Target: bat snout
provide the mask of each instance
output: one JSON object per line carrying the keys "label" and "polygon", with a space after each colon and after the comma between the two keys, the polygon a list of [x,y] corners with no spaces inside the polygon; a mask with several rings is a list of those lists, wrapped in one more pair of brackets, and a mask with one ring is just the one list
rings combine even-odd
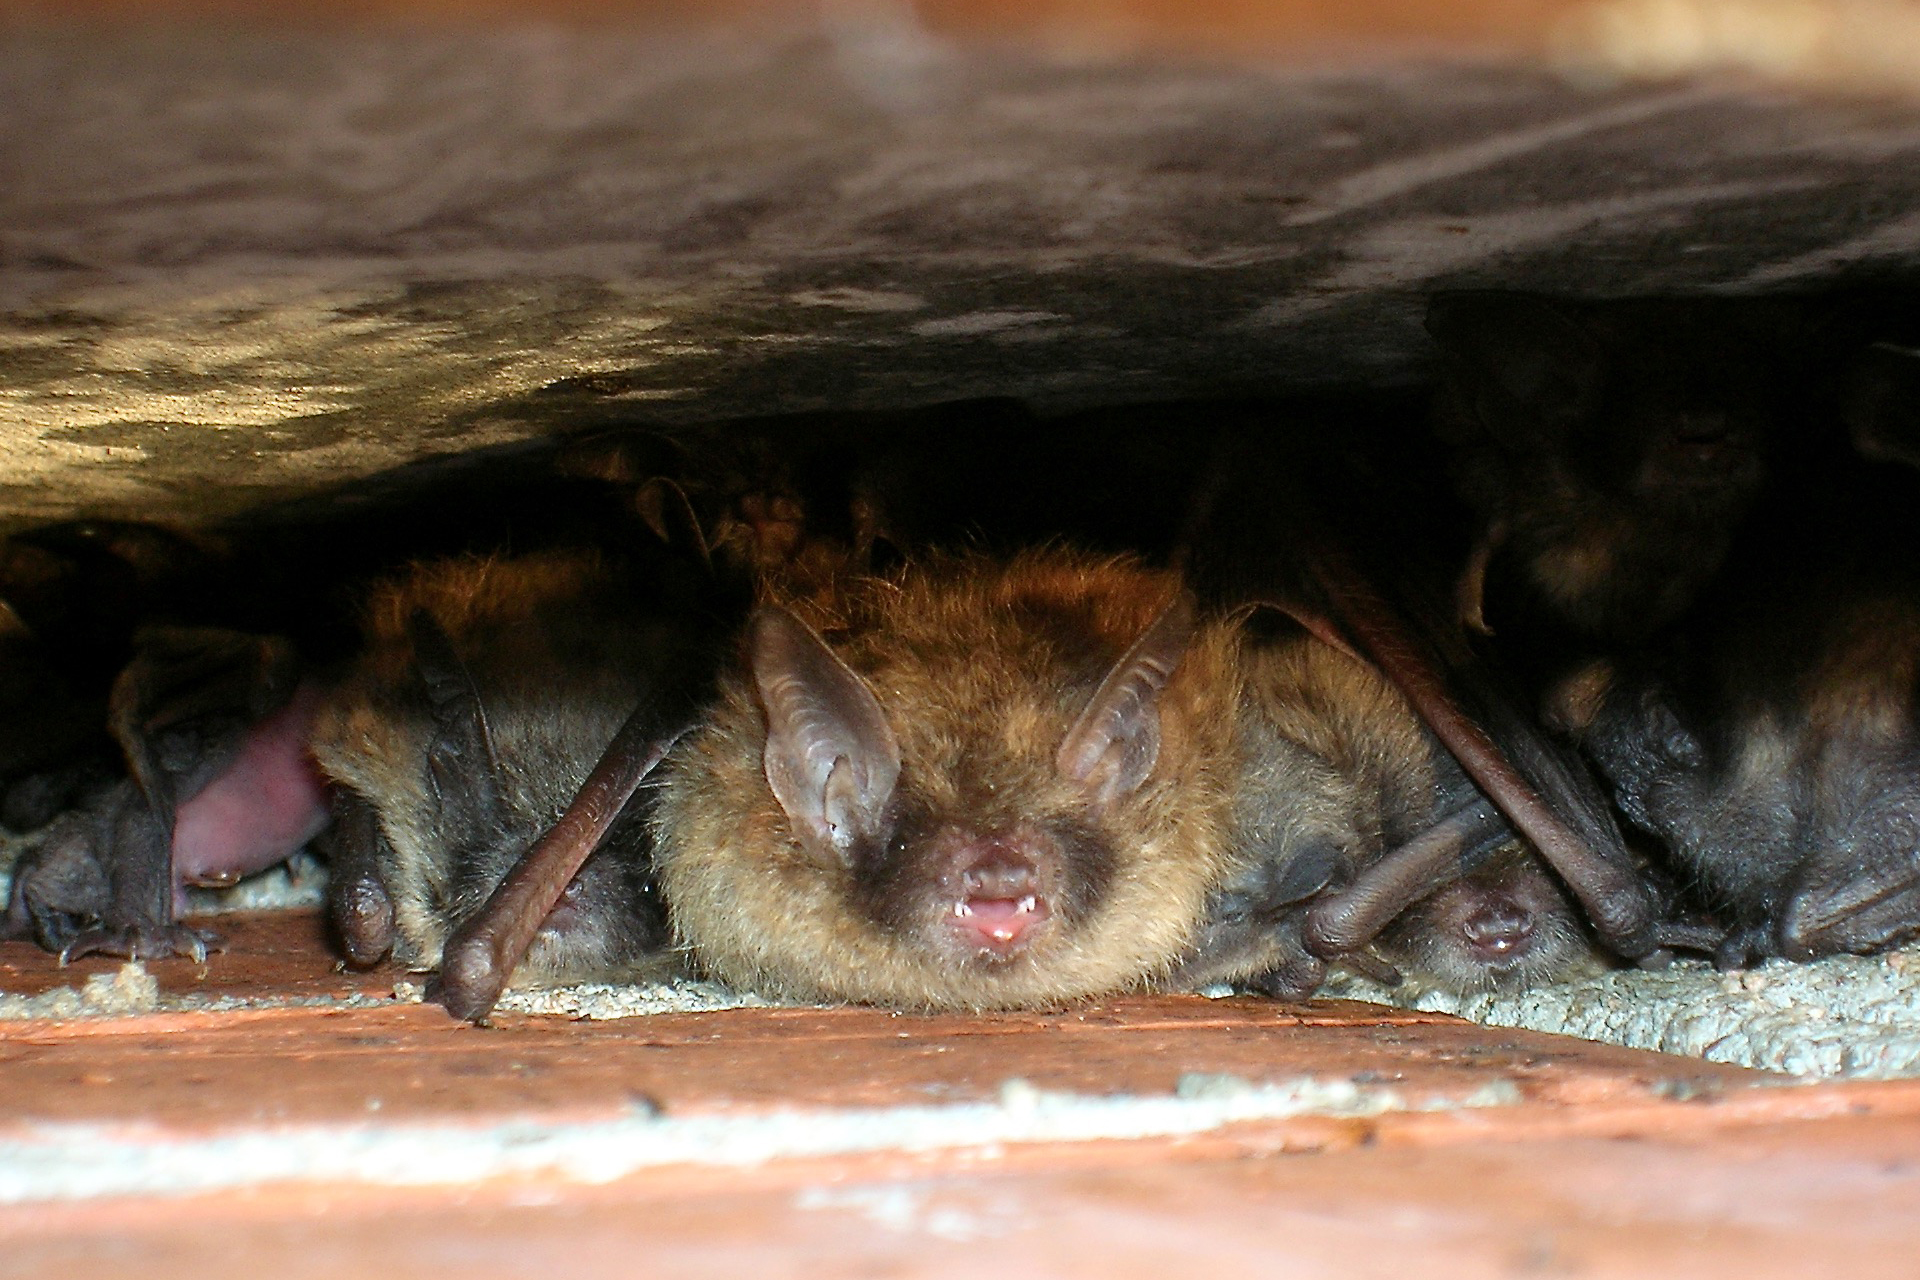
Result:
{"label": "bat snout", "polygon": [[1524,953],[1531,943],[1535,930],[1534,914],[1512,899],[1499,895],[1492,895],[1461,921],[1461,934],[1467,945],[1478,958],[1490,962],[1513,959]]}

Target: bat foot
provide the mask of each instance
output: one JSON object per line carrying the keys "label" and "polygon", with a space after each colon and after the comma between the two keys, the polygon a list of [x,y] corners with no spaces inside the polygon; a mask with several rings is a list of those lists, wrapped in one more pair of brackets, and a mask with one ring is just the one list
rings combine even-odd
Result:
{"label": "bat foot", "polygon": [[1311,997],[1326,980],[1327,964],[1317,957],[1301,955],[1288,960],[1268,972],[1251,979],[1246,983],[1249,989],[1259,994],[1281,1000],[1299,1000]]}
{"label": "bat foot", "polygon": [[1737,930],[1728,934],[1714,950],[1714,965],[1720,971],[1737,971],[1753,968],[1777,953],[1771,927],[1763,925]]}
{"label": "bat foot", "polygon": [[196,964],[204,963],[210,951],[224,950],[223,941],[213,932],[176,923],[163,925],[100,926],[83,930],[72,937],[60,951],[59,962],[64,965],[75,959],[94,954],[116,956],[131,960],[154,960],[180,956],[191,958]]}

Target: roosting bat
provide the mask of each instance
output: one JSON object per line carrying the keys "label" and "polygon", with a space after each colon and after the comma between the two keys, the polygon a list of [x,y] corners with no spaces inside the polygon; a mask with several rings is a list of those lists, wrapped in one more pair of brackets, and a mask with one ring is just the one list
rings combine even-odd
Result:
{"label": "roosting bat", "polygon": [[1371,943],[1375,955],[1400,974],[1426,988],[1465,994],[1519,990],[1597,973],[1608,965],[1581,920],[1577,906],[1535,853],[1516,840],[1492,850],[1480,864],[1462,872],[1397,915]]}
{"label": "roosting bat", "polygon": [[1400,973],[1462,992],[1554,980],[1596,963],[1597,954],[1563,888],[1515,838],[1511,827],[1422,724],[1407,700],[1368,663],[1301,630],[1254,627],[1249,620],[1241,651],[1240,776],[1233,813],[1237,859],[1230,877],[1215,887],[1193,954],[1180,971],[1184,984],[1232,980],[1287,998],[1312,994],[1333,962],[1394,982]]}
{"label": "roosting bat", "polygon": [[980,1009],[1037,1006],[1138,986],[1172,971],[1229,860],[1235,693],[1233,629],[1197,620],[1173,576],[1057,552],[1011,561],[935,559],[895,575],[852,580],[834,600],[763,606],[751,620],[743,670],[728,676],[709,720],[674,751],[654,820],[659,871],[677,933],[706,971],[739,986],[804,998],[866,1001],[899,1007]]}
{"label": "roosting bat", "polygon": [[[284,859],[325,824],[327,805],[304,745],[317,694],[296,679],[299,669],[339,649],[352,584],[394,560],[420,529],[454,545],[607,524],[597,486],[519,475],[505,491],[467,469],[461,493],[484,517],[368,503],[316,500],[313,511],[257,514],[229,529],[231,540],[140,524],[88,521],[27,531],[0,548],[0,586],[21,625],[6,632],[13,697],[0,707],[0,781],[10,780],[4,812],[9,821],[38,826],[87,789],[21,865],[7,927],[71,955],[99,950],[152,958],[182,951],[202,957],[208,936],[174,922],[182,885],[220,885]],[[289,632],[269,638],[251,633],[262,626]]]}
{"label": "roosting bat", "polygon": [[176,921],[185,885],[222,886],[283,861],[319,832],[327,818],[322,785],[306,757],[306,738],[318,693],[298,679],[298,661],[284,641],[216,630],[155,627],[140,633],[136,656],[114,684],[108,724],[125,755],[128,777],[95,786],[78,807],[59,817],[16,871],[7,932],[31,935],[64,958],[98,952],[148,959],[183,953],[203,960],[212,936]]}
{"label": "roosting bat", "polygon": [[[338,787],[331,910],[350,958],[368,964],[389,951],[413,969],[440,969],[441,997],[461,1016],[481,1017],[509,980],[524,985],[625,977],[661,968],[666,935],[640,806],[623,818],[623,806],[649,765],[697,702],[700,670],[713,663],[714,626],[699,590],[657,565],[588,551],[555,551],[513,558],[473,558],[425,564],[376,592],[368,609],[366,654],[319,713],[313,754]],[[508,874],[537,843],[549,852],[528,864],[541,883],[531,887]]]}
{"label": "roosting bat", "polygon": [[[1428,553],[1448,541],[1446,505],[1416,483],[1433,468],[1419,464],[1420,440],[1407,431],[1369,431],[1364,423],[1314,424],[1341,441],[1334,450],[1281,434],[1297,424],[1273,420],[1266,437],[1242,436],[1225,459],[1209,515],[1198,521],[1192,569],[1203,596],[1229,606],[1272,606],[1390,694],[1357,736],[1397,721],[1401,738],[1381,755],[1385,777],[1429,779],[1432,790],[1403,794],[1375,787],[1396,823],[1364,857],[1333,858],[1313,849],[1279,852],[1248,900],[1236,885],[1233,912],[1298,919],[1299,945],[1278,964],[1277,989],[1299,992],[1317,983],[1324,967],[1382,937],[1390,922],[1446,882],[1457,887],[1425,920],[1449,919],[1445,901],[1462,902],[1483,886],[1466,915],[1490,923],[1511,910],[1541,926],[1529,935],[1570,966],[1580,959],[1579,930],[1548,923],[1559,887],[1569,891],[1603,947],[1628,960],[1659,964],[1665,946],[1698,944],[1697,933],[1671,926],[1581,760],[1541,731],[1497,670],[1468,648],[1459,625],[1438,602],[1444,596],[1445,557]],[[1457,978],[1495,959],[1462,932],[1436,938],[1462,962],[1448,967]],[[1538,852],[1557,879],[1530,879],[1540,869],[1521,862],[1482,863],[1517,834]],[[1543,892],[1512,894],[1493,886],[1503,867]],[[1280,667],[1275,702],[1283,708],[1303,700]]]}
{"label": "roosting bat", "polygon": [[1441,349],[1443,386],[1436,408],[1436,428],[1453,447],[1458,486],[1480,520],[1479,535],[1459,592],[1462,612],[1474,626],[1500,634],[1513,660],[1532,664],[1561,657],[1567,639],[1636,642],[1678,617],[1717,571],[1747,513],[1761,492],[1779,439],[1777,412],[1786,389],[1779,373],[1791,320],[1788,306],[1759,300],[1683,299],[1584,302],[1502,293],[1456,293],[1434,298],[1426,322]]}
{"label": "roosting bat", "polygon": [[[1559,684],[1550,706],[1608,776],[1624,813],[1663,841],[1702,898],[1735,926],[1719,958],[1730,966],[1773,955],[1797,959],[1838,952],[1868,953],[1920,935],[1920,563],[1920,485],[1906,467],[1838,454],[1779,490],[1754,517],[1719,576],[1663,641],[1598,659]],[[1920,358],[1882,350],[1855,367],[1845,401],[1854,436],[1900,439],[1920,397]]]}
{"label": "roosting bat", "polygon": [[[1181,812],[1206,816],[1240,749],[1196,746],[1201,729],[1187,702],[1240,681],[1241,630],[1223,619],[1189,624],[1162,613],[1176,593],[1164,575],[1065,556],[1033,556],[1006,568],[972,557],[820,594],[809,582],[789,604],[756,615],[744,669],[731,680],[716,717],[675,755],[655,819],[662,877],[682,940],[720,977],[778,991],[922,1007],[986,1007],[1046,1003],[1149,982],[1263,974],[1275,965],[1268,943],[1215,955],[1208,915],[1235,897],[1224,888],[1258,869],[1233,861],[1255,845],[1192,828],[1175,843],[1156,835],[1168,787],[1188,793]],[[1473,808],[1422,850],[1425,861],[1394,863],[1396,879],[1339,900],[1348,912],[1329,927],[1360,933],[1351,945],[1316,939],[1332,958],[1352,957],[1403,909],[1429,896],[1507,834],[1490,806]],[[1384,852],[1377,773],[1364,779],[1350,747],[1329,783],[1309,768],[1294,770],[1298,801],[1336,812],[1323,846],[1367,865]],[[1459,912],[1481,935],[1446,934],[1479,985],[1535,944],[1534,917],[1490,878],[1479,892],[1487,911]],[[1433,778],[1434,752],[1402,706],[1384,733],[1413,742],[1417,763],[1393,776]],[[1093,790],[1080,771],[1115,753],[1126,786]],[[1434,790],[1405,783],[1409,831],[1433,816]],[[1368,669],[1328,650],[1362,686],[1381,687]],[[1312,955],[1313,976],[1279,985],[1298,992],[1316,986],[1326,960]],[[1286,903],[1295,907],[1327,886],[1324,874]],[[1110,883],[1151,894],[1116,901]],[[1232,827],[1237,815],[1215,812],[1205,821]],[[1145,763],[1124,760],[1152,739]]]}
{"label": "roosting bat", "polygon": [[108,697],[116,678],[134,656],[134,634],[141,625],[159,618],[191,615],[199,588],[221,556],[217,545],[153,524],[89,520],[63,523],[21,531],[0,545],[0,821],[22,832],[42,826],[68,805],[82,786],[115,773],[116,748],[107,731]]}
{"label": "roosting bat", "polygon": [[[1397,839],[1429,830],[1445,802],[1433,748],[1404,704],[1366,665],[1303,635],[1255,651],[1236,618],[1197,614],[1170,574],[1056,550],[1000,561],[937,558],[894,575],[851,582],[833,606],[762,607],[749,630],[745,669],[724,682],[720,707],[672,755],[655,821],[660,877],[678,934],[704,969],[737,985],[803,998],[847,999],[911,1008],[1026,1008],[1132,988],[1241,981],[1299,995],[1317,986],[1326,961],[1304,950],[1302,908],[1352,868],[1377,864]],[[1537,972],[1559,971],[1563,940],[1535,923],[1533,900],[1496,922],[1497,907],[1461,928],[1436,902],[1431,935],[1457,964],[1425,967],[1474,987],[1496,982],[1530,953]],[[1483,801],[1416,872],[1403,906],[1429,896],[1507,834]],[[1358,965],[1377,928],[1333,953]],[[1489,879],[1482,901],[1507,900]]]}

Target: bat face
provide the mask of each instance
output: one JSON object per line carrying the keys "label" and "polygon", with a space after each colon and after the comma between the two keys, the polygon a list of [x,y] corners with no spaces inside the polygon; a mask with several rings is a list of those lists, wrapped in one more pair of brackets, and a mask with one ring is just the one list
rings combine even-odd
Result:
{"label": "bat face", "polygon": [[148,627],[137,636],[137,655],[114,683],[108,723],[124,754],[129,776],[87,791],[79,805],[58,817],[42,845],[20,866],[11,913],[15,932],[27,925],[42,944],[67,956],[99,952],[151,959],[183,952],[203,959],[210,936],[176,921],[187,884],[220,887],[288,859],[326,824],[326,800],[304,749],[317,694],[297,679],[297,659],[285,641],[208,628]]}
{"label": "bat face", "polygon": [[1607,963],[1584,929],[1570,897],[1530,850],[1515,843],[1498,850],[1486,863],[1455,878],[1398,915],[1375,942],[1374,951],[1405,976],[1421,984],[1461,994],[1515,990],[1599,972]]}
{"label": "bat face", "polygon": [[[704,640],[692,622],[647,607],[659,587],[619,562],[582,551],[427,563],[376,592],[369,609],[367,654],[319,712],[313,754],[344,795],[334,856],[334,914],[351,957],[371,963],[390,945],[397,959],[417,969],[436,969],[450,934],[482,906],[523,852],[554,824],[635,705],[658,694],[652,677]],[[567,889],[512,977],[520,985],[636,976],[660,970],[666,941],[643,821],[622,819]]]}
{"label": "bat face", "polygon": [[1372,668],[1318,640],[1297,636],[1273,642],[1250,638],[1243,652],[1242,781],[1235,806],[1236,846],[1244,859],[1217,891],[1184,976],[1191,984],[1232,980],[1290,998],[1311,994],[1332,962],[1376,973],[1371,958],[1432,986],[1464,993],[1557,981],[1605,964],[1566,892],[1425,730],[1405,700]]}
{"label": "bat face", "polygon": [[798,997],[857,1000],[912,1008],[1030,1008],[1138,986],[1165,974],[1185,947],[1228,857],[1226,810],[1233,752],[1233,635],[1227,627],[1195,623],[1173,579],[1128,565],[1054,553],[1011,561],[942,560],[896,577],[854,583],[830,611],[762,610],[749,630],[746,671],[726,685],[712,721],[676,751],[655,824],[661,880],[679,935],[707,969],[728,982]]}
{"label": "bat face", "polygon": [[1464,293],[1437,296],[1426,321],[1442,350],[1445,387],[1437,409],[1438,428],[1454,445],[1461,486],[1523,590],[1568,626],[1608,639],[1635,639],[1679,615],[1717,566],[1764,484],[1775,441],[1780,315],[1759,304],[1693,299],[1582,304],[1513,294]]}

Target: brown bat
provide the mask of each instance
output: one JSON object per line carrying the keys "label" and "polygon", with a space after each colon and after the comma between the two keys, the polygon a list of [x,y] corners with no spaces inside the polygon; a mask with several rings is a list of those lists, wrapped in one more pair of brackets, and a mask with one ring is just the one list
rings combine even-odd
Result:
{"label": "brown bat", "polygon": [[1481,864],[1460,873],[1395,917],[1372,942],[1372,952],[1399,974],[1425,988],[1465,994],[1493,991],[1513,991],[1598,973],[1610,964],[1583,924],[1577,906],[1536,854],[1515,840],[1492,851]]}
{"label": "brown bat", "polygon": [[151,627],[136,637],[137,654],[113,686],[108,725],[124,753],[129,776],[90,787],[78,806],[56,819],[16,871],[6,931],[30,936],[65,958],[99,952],[149,960],[183,953],[202,961],[215,936],[176,921],[186,885],[223,887],[289,858],[324,828],[327,812],[323,784],[308,762],[305,746],[318,692],[298,678],[298,661],[286,641],[209,629]]}
{"label": "brown bat", "polygon": [[[936,559],[893,576],[851,582],[834,603],[760,609],[748,633],[745,669],[724,681],[717,711],[674,752],[654,820],[660,876],[678,935],[704,969],[733,984],[798,998],[854,1000],[908,1008],[1039,1007],[1130,988],[1239,981],[1294,995],[1311,991],[1325,971],[1305,910],[1330,884],[1381,861],[1396,841],[1430,830],[1450,798],[1464,798],[1444,853],[1427,855],[1404,905],[1423,899],[1506,831],[1499,817],[1450,768],[1403,701],[1366,665],[1299,632],[1280,644],[1254,645],[1235,618],[1196,616],[1174,577],[1130,563],[1048,551],[1011,560]],[[1477,919],[1478,939],[1434,904],[1438,949],[1468,957],[1446,973],[1479,985],[1521,953],[1553,947],[1534,919]],[[1375,930],[1331,953],[1359,964]]]}
{"label": "brown bat", "polygon": [[[1210,491],[1210,508],[1196,520],[1191,572],[1204,597],[1228,607],[1264,607],[1290,617],[1331,650],[1342,652],[1405,702],[1427,757],[1409,746],[1392,755],[1399,771],[1435,779],[1443,795],[1438,807],[1397,809],[1409,818],[1372,859],[1331,866],[1323,886],[1304,912],[1304,952],[1282,965],[1282,990],[1300,990],[1318,981],[1323,962],[1350,955],[1380,936],[1395,917],[1442,885],[1473,871],[1493,848],[1518,836],[1552,869],[1549,884],[1571,895],[1598,942],[1614,955],[1645,964],[1663,963],[1667,946],[1700,944],[1699,934],[1672,925],[1582,760],[1539,728],[1499,667],[1472,650],[1444,602],[1454,512],[1420,481],[1438,469],[1404,421],[1320,418],[1307,433],[1295,419],[1272,420],[1265,436],[1244,432],[1214,469],[1224,479]],[[1312,882],[1311,860],[1296,868],[1277,862],[1267,878],[1296,894]],[[1462,934],[1444,940],[1478,964]],[[1496,890],[1485,901],[1499,915]]]}
{"label": "brown bat", "polygon": [[1241,650],[1240,782],[1235,800],[1236,868],[1214,892],[1194,954],[1181,971],[1185,984],[1235,980],[1290,999],[1313,993],[1335,962],[1392,982],[1403,972],[1447,989],[1470,991],[1552,980],[1600,962],[1572,900],[1414,713],[1413,706],[1372,665],[1299,629],[1252,626]]}
{"label": "brown bat", "polygon": [[1555,630],[1610,643],[1638,641],[1679,617],[1717,570],[1762,489],[1780,442],[1778,411],[1788,389],[1780,374],[1795,316],[1790,304],[1759,300],[1677,299],[1583,302],[1494,291],[1436,295],[1426,323],[1440,347],[1443,382],[1435,413],[1438,432],[1452,445],[1458,486],[1480,521],[1479,537],[1460,586],[1460,610],[1473,626],[1512,638],[1520,661],[1531,660],[1530,648],[1563,649]]}
{"label": "brown bat", "polygon": [[[1663,641],[1596,660],[1559,683],[1550,709],[1600,766],[1628,818],[1662,840],[1700,897],[1735,926],[1719,958],[1731,966],[1774,955],[1797,959],[1839,952],[1869,953],[1920,935],[1920,717],[1920,486],[1908,467],[1839,452],[1774,495],[1749,525],[1718,578]],[[1880,350],[1855,368],[1845,403],[1854,437],[1901,439],[1920,399],[1920,357]]]}
{"label": "brown bat", "polygon": [[[967,987],[969,970],[955,970],[943,960],[937,939],[948,938],[953,926],[947,922],[931,933],[932,924],[917,933],[894,932],[902,940],[890,953],[894,956],[895,978],[884,990],[861,966],[850,978],[844,965],[832,958],[832,943],[820,942],[809,960],[799,966],[812,976],[796,976],[789,951],[806,950],[805,942],[779,947],[778,973],[743,975],[739,967],[729,967],[722,940],[731,929],[764,947],[776,947],[775,939],[799,940],[811,936],[799,926],[783,926],[762,918],[777,913],[784,918],[794,910],[788,894],[776,893],[762,884],[756,895],[768,900],[749,910],[757,897],[745,887],[737,894],[726,877],[738,874],[737,870],[720,875],[730,864],[723,862],[703,879],[700,874],[727,844],[711,834],[686,836],[674,833],[699,827],[699,815],[708,812],[710,821],[731,832],[745,821],[737,811],[743,795],[753,795],[734,784],[709,781],[693,790],[708,797],[704,811],[698,802],[688,807],[680,802],[688,788],[683,767],[675,767],[664,795],[661,823],[675,823],[674,831],[662,827],[663,864],[691,867],[689,887],[668,888],[678,918],[694,917],[695,923],[682,926],[682,932],[702,956],[715,951],[724,958],[708,961],[724,976],[786,991],[834,992],[833,983],[840,983],[839,992],[858,998],[913,1005],[967,1006],[985,1004],[1049,1002],[1101,989],[1151,980],[1154,966],[1141,967],[1137,959],[1124,961],[1095,947],[1091,955],[1109,954],[1100,982],[1091,983],[1083,969],[1086,943],[1077,931],[1080,915],[1056,910],[1046,896],[1036,893],[1030,909],[1020,909],[1028,894],[1011,894],[1009,884],[1046,884],[1056,895],[1076,886],[1094,884],[1096,877],[1073,870],[1082,864],[1059,850],[1073,848],[1067,841],[1034,835],[1027,829],[1042,830],[1047,824],[1037,819],[1025,826],[1007,815],[1026,803],[1042,808],[1059,808],[1064,802],[1057,796],[1049,798],[1012,794],[1000,805],[999,826],[1020,826],[1022,834],[1016,842],[1026,869],[1002,881],[988,876],[987,895],[975,894],[963,901],[951,898],[956,891],[951,874],[945,884],[933,885],[928,876],[937,881],[954,858],[964,861],[976,851],[974,836],[984,836],[956,815],[950,825],[965,826],[973,835],[956,841],[948,838],[940,853],[915,852],[908,861],[916,860],[922,869],[912,872],[887,872],[900,886],[883,894],[868,877],[857,877],[855,883],[843,887],[848,894],[861,893],[871,899],[865,909],[822,896],[822,889],[803,896],[799,901],[818,901],[824,911],[846,910],[865,911],[869,923],[882,910],[920,914],[923,920],[931,902],[959,919],[1000,921],[1005,915],[1018,938],[1048,939],[1071,935],[1072,942],[1049,943],[1060,955],[1083,957],[1072,962],[1048,958],[1046,948],[1030,954],[1027,941],[1019,942],[1020,955],[1030,957],[1010,966],[991,965],[978,976],[978,986]],[[762,614],[756,624],[746,673],[738,677],[722,707],[732,706],[735,715],[759,724],[760,742],[745,740],[734,746],[742,758],[727,767],[751,777],[764,804],[787,803],[781,810],[793,824],[802,820],[789,810],[801,803],[790,793],[768,792],[768,762],[778,758],[779,752],[768,750],[783,741],[780,732],[769,730],[761,717],[774,715],[774,703],[762,707],[757,699],[770,688],[763,674],[779,661],[798,662],[797,654],[816,653],[825,642],[816,640],[812,647],[801,643],[793,637],[813,634],[805,623],[789,626],[779,624],[777,614]],[[1385,886],[1370,884],[1362,896],[1342,899],[1350,913],[1342,922],[1352,933],[1355,919],[1359,921],[1359,940],[1351,945],[1315,938],[1316,946],[1329,957],[1352,956],[1399,912],[1446,882],[1447,859],[1469,855],[1505,829],[1497,813],[1483,804],[1470,817],[1475,825],[1454,844],[1430,841],[1416,873]],[[884,612],[877,603],[892,599],[902,589],[899,585],[876,586],[870,583],[845,599],[828,592],[805,601],[795,601],[785,616],[820,620],[816,615],[833,618],[851,602],[861,619],[855,630],[879,655],[891,654],[906,669],[927,661],[917,653],[920,633],[916,625]],[[960,615],[982,613],[976,588],[992,576],[959,574],[959,584],[939,581],[911,598],[932,602],[952,599],[945,605],[927,604],[933,615],[954,627],[944,643],[953,643],[953,636],[965,636],[964,649],[971,655],[991,655],[1003,648],[1017,652],[1024,620],[996,619],[992,609],[962,624]],[[1035,722],[1035,713],[1024,704],[1043,697],[1057,702],[1061,695],[1056,685],[1086,693],[1094,676],[1083,657],[1077,666],[1056,670],[1038,680],[1040,689],[1022,690],[1009,677],[996,686],[968,683],[964,688],[972,690],[973,704],[964,714],[983,723],[994,723],[1011,716],[1012,722],[1027,725]],[[882,762],[871,771],[876,777],[888,774],[887,764],[893,756],[884,739],[859,730],[888,720],[888,713],[876,714],[854,695],[867,687],[857,678],[851,683],[842,682],[834,699],[866,710],[840,727],[848,750],[862,748],[849,758]],[[1208,912],[1214,909],[1215,891],[1234,878],[1231,874],[1213,880],[1208,891],[1208,905],[1182,923],[1177,896],[1161,908],[1173,912],[1174,925],[1155,923],[1148,935],[1167,932],[1191,934],[1185,950],[1210,950],[1201,933]],[[916,722],[943,723],[960,712],[938,709],[925,711],[911,702],[914,697],[946,686],[947,677],[923,678],[908,684],[900,695],[903,700],[890,714]],[[1129,633],[1125,636],[1106,635],[1099,644],[1083,646],[1101,654],[1098,674],[1120,679],[1118,663],[1128,650],[1121,640],[1145,642],[1142,634]],[[1033,741],[1001,746],[1011,759],[1018,759],[1027,776],[1040,778],[1043,760],[1030,758],[1038,748]],[[1290,990],[1310,990],[1324,971],[1325,956],[1313,955],[1305,963],[1316,967],[1310,976],[1280,984]],[[845,937],[845,946],[857,946],[864,935],[857,926],[810,931],[814,938]],[[1283,905],[1294,907],[1294,931],[1299,934],[1300,903],[1327,885],[1326,875],[1306,886],[1298,899],[1287,899]],[[1055,735],[1052,749],[1056,750],[1070,726],[1057,706],[1047,730]],[[1190,956],[1162,951],[1158,963],[1170,977]],[[1355,849],[1347,855],[1347,862],[1370,862],[1382,846],[1376,838],[1370,846]],[[1428,766],[1433,759],[1431,745],[1420,736],[1416,725],[1412,736],[1418,743],[1419,768]],[[1503,946],[1512,951],[1530,926],[1511,927],[1506,941],[1493,943],[1495,950]],[[1032,911],[1042,911],[1049,924],[1030,933],[1025,922]],[[1169,918],[1163,914],[1135,914],[1136,927]],[[1468,964],[1483,963],[1484,952],[1470,952],[1477,944],[1459,934],[1472,956]],[[909,569],[901,582],[910,586],[927,582],[921,575]],[[1251,967],[1269,963],[1273,958],[1264,951],[1246,961]],[[688,861],[676,863],[673,848],[694,849]],[[1140,588],[1113,586],[1108,593],[1120,598]],[[1131,808],[1115,803],[1110,812],[1126,818]],[[834,663],[816,663],[817,674],[837,670]],[[720,884],[728,887],[702,894],[700,884]],[[870,771],[866,764],[851,769],[853,776],[865,777]],[[906,772],[908,777],[918,777],[928,769],[924,764]],[[949,793],[941,801],[951,810],[959,802]],[[805,718],[818,709],[807,706],[792,714]],[[1142,571],[1133,570],[1115,579],[1122,584]],[[841,630],[837,623],[827,634],[837,643]],[[1234,971],[1232,964],[1212,966],[1209,971]],[[1090,890],[1075,889],[1075,902],[1085,898]],[[1490,889],[1484,899],[1493,905],[1498,891]],[[997,706],[994,699],[1014,698],[1007,707]],[[706,742],[715,731],[710,726],[698,739]],[[1042,974],[1015,980],[1007,974]],[[891,778],[885,800],[894,800]],[[711,910],[703,915],[700,903],[711,903]],[[950,793],[956,784],[950,780],[942,784]],[[683,821],[673,816],[684,812],[693,815]],[[1361,678],[1378,683],[1378,679],[1369,672]],[[1121,838],[1118,842],[1123,848],[1133,842]],[[965,874],[960,876],[960,888],[965,888]],[[613,756],[602,763],[614,767]],[[1270,850],[1259,856],[1271,861]],[[1220,901],[1234,901],[1231,893]],[[823,861],[817,848],[815,862]],[[1200,856],[1203,865],[1211,853]],[[1004,897],[991,895],[1004,890]],[[757,824],[747,821],[749,830]],[[1191,864],[1191,855],[1182,860]]]}
{"label": "brown bat", "polygon": [[893,576],[854,579],[828,604],[816,599],[757,610],[747,632],[744,668],[725,679],[709,720],[674,751],[654,821],[659,871],[678,935],[705,970],[735,985],[801,998],[857,1000],[899,1007],[979,1009],[1042,1006],[1139,986],[1172,971],[1230,858],[1236,643],[1232,627],[1199,623],[1172,575],[1060,553],[1011,561],[936,560]]}
{"label": "brown bat", "polygon": [[[319,712],[313,753],[338,790],[331,907],[348,955],[367,964],[389,951],[412,969],[441,969],[442,998],[462,1016],[481,1017],[509,980],[523,985],[624,977],[661,970],[667,934],[652,879],[648,833],[639,813],[621,814],[644,772],[593,772],[603,752],[623,761],[646,752],[634,739],[693,711],[698,668],[710,662],[712,618],[703,615],[699,593],[663,577],[656,567],[590,551],[554,551],[518,557],[478,557],[425,564],[375,592],[367,612],[367,652]],[[565,844],[564,863],[537,858],[539,906],[525,905],[525,877],[508,874],[541,841]]]}

